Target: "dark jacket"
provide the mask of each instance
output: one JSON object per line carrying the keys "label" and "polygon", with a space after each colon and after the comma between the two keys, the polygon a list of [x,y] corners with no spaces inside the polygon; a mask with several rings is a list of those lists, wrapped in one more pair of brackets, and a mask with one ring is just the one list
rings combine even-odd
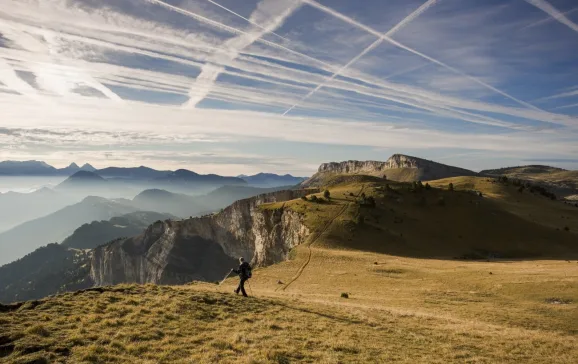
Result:
{"label": "dark jacket", "polygon": [[236,271],[235,269],[234,272],[240,276],[240,278],[244,279],[248,279],[249,278],[248,273],[250,266],[248,262],[243,262]]}

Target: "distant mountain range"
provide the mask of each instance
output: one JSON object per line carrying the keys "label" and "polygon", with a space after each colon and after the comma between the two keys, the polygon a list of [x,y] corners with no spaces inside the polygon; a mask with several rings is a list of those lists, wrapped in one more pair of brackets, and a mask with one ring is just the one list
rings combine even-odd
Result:
{"label": "distant mountain range", "polygon": [[[93,172],[105,179],[111,179],[119,181],[163,181],[169,183],[189,183],[193,181],[197,183],[211,184],[216,183],[232,185],[245,184],[260,187],[269,187],[295,185],[306,179],[301,177],[294,177],[288,174],[280,175],[269,173],[260,173],[252,176],[242,175],[235,177],[220,176],[215,174],[202,175],[186,169],[180,169],[175,171],[167,170],[158,170],[144,166],[127,168],[123,167],[109,167],[102,169],[97,169],[89,164],[85,164],[80,168],[75,162],[64,168],[59,169],[41,161],[5,161],[0,163],[0,176],[72,176],[78,172]],[[82,176],[87,177],[87,175],[80,175],[76,177]]]}
{"label": "distant mountain range", "polygon": [[0,164],[0,176],[68,176],[80,171],[89,171],[91,172],[97,170],[89,164],[84,164],[81,168],[75,163],[70,164],[68,167],[58,169],[42,161],[2,161]]}
{"label": "distant mountain range", "polygon": [[270,173],[260,173],[250,176],[246,175],[242,175],[236,176],[247,182],[249,185],[259,187],[291,186],[299,184],[307,179],[306,177],[295,177],[289,174],[281,175],[274,174]]}

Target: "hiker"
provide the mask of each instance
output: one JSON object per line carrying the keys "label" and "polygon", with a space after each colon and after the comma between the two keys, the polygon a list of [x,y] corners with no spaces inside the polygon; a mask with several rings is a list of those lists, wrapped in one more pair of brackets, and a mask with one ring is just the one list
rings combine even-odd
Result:
{"label": "hiker", "polygon": [[234,272],[239,275],[240,279],[240,282],[238,287],[235,291],[236,294],[239,294],[241,291],[244,297],[248,297],[245,290],[244,285],[247,280],[252,276],[251,268],[249,264],[250,263],[245,262],[244,258],[240,257],[239,259],[240,265],[238,269],[233,269],[233,273]]}

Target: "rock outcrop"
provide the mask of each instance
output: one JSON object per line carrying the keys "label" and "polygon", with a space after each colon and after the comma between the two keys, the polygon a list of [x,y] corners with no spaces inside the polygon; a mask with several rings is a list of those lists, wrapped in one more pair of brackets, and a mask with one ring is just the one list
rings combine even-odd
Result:
{"label": "rock outcrop", "polygon": [[391,180],[406,182],[421,180],[432,180],[451,177],[462,176],[473,176],[478,174],[472,171],[435,162],[415,157],[398,154],[395,154],[386,161],[351,161],[324,163],[320,166],[317,173],[301,185],[304,186],[318,186],[323,184],[329,177],[342,174],[352,174],[385,177]]}
{"label": "rock outcrop", "polygon": [[217,214],[179,221],[159,221],[151,225],[142,235],[110,243],[95,249],[91,263],[91,277],[97,286],[124,283],[143,283],[178,284],[196,280],[213,281],[221,279],[226,272],[237,263],[237,258],[241,256],[251,260],[253,266],[263,266],[286,260],[290,250],[306,240],[310,231],[303,223],[301,215],[283,207],[276,209],[268,209],[258,208],[261,204],[291,200],[312,192],[301,190],[292,190],[271,193],[244,200],[237,201]]}

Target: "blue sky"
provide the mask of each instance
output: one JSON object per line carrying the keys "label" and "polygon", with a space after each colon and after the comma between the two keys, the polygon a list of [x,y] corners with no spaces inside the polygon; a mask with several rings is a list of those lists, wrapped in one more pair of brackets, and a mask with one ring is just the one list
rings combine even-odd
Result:
{"label": "blue sky", "polygon": [[323,162],[353,159],[386,160],[392,153],[404,153],[476,170],[524,164],[546,164],[578,169],[578,3],[573,0],[388,0],[17,0],[0,0],[0,159],[26,160],[37,159],[59,166],[89,162],[99,167],[148,165],[159,168],[188,168],[200,172],[232,175],[264,171],[309,175]]}

